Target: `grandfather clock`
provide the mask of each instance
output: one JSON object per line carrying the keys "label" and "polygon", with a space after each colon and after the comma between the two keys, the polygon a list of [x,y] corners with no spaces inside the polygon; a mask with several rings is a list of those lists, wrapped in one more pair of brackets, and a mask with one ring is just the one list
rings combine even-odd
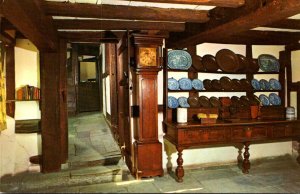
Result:
{"label": "grandfather clock", "polygon": [[162,145],[158,139],[158,111],[157,78],[158,72],[162,69],[161,64],[161,47],[163,43],[163,37],[159,37],[154,35],[149,35],[133,34],[132,38],[134,49],[135,62],[133,67],[135,76],[135,90],[134,97],[138,106],[139,116],[137,119],[137,125],[134,134],[134,171],[137,178],[153,176],[163,176],[162,161]]}

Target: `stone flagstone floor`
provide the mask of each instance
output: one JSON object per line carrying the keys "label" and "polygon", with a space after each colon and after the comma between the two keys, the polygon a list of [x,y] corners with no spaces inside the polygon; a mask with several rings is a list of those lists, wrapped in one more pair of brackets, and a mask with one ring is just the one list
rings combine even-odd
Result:
{"label": "stone flagstone floor", "polygon": [[[211,167],[202,167],[190,169],[186,169],[183,183],[177,183],[174,178],[174,168],[170,175],[166,173],[163,177],[144,178],[140,180],[135,180],[129,173],[122,160],[114,159],[108,160],[110,164],[118,162],[121,166],[123,171],[120,179],[115,182],[106,183],[94,181],[85,177],[89,177],[88,172],[94,172],[94,179],[105,176],[103,173],[97,174],[97,171],[102,172],[98,164],[104,161],[109,157],[114,158],[118,158],[117,147],[113,147],[113,141],[110,141],[111,135],[104,122],[103,117],[98,122],[96,118],[100,119],[98,114],[87,114],[70,120],[69,126],[71,126],[70,137],[70,144],[75,146],[70,148],[70,161],[67,169],[59,173],[41,174],[24,174],[20,176],[9,177],[1,180],[0,191],[5,192],[29,192],[33,193],[37,192],[58,193],[70,192],[75,193],[300,193],[300,166],[296,161],[296,157],[288,155],[277,157],[272,157],[251,161],[251,166],[250,173],[246,175],[242,173],[237,164]],[[88,165],[87,169],[84,168],[85,162],[92,159],[97,162]],[[84,176],[77,176],[76,182],[66,177],[71,176],[72,171],[76,178],[76,174]],[[105,145],[101,144],[99,139],[102,135],[106,138]],[[30,184],[35,184],[40,187],[25,187]],[[101,130],[96,130],[97,126],[102,125]],[[93,158],[98,154],[100,158]],[[63,184],[57,184],[60,180]],[[68,180],[66,183],[62,180]],[[89,128],[95,130],[87,130]],[[78,160],[82,157],[82,161]]]}

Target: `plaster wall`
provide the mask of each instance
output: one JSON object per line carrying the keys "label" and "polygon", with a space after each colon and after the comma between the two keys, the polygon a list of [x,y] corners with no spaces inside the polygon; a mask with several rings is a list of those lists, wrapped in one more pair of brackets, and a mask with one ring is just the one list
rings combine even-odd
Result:
{"label": "plaster wall", "polygon": [[[29,162],[30,157],[41,153],[41,137],[37,133],[25,134],[15,134],[15,124],[16,120],[36,119],[40,119],[39,103],[35,101],[21,101],[16,103],[15,118],[7,117],[7,129],[0,133],[0,177],[7,175],[12,175],[26,171],[39,171],[40,169],[39,165],[34,165]],[[39,53],[35,46],[29,40],[17,40],[15,50],[15,78],[16,89],[28,84],[33,86],[40,87],[39,68]]]}

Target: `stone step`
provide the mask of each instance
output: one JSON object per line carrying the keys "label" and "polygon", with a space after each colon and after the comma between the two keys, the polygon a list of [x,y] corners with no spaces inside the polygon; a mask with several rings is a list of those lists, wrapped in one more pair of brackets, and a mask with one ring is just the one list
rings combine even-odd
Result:
{"label": "stone step", "polygon": [[76,157],[76,156],[71,159],[68,163],[68,168],[71,169],[77,169],[86,167],[101,166],[117,165],[121,160],[122,158],[121,154],[118,153],[116,154],[116,153],[111,155],[107,155],[103,157],[99,157],[99,155],[93,155],[82,157],[80,156]]}
{"label": "stone step", "polygon": [[122,169],[123,167],[119,165],[111,165],[107,166],[99,166],[87,167],[79,169],[68,169],[55,173],[49,173],[45,174],[39,173],[32,173],[20,174],[13,176],[2,177],[0,187],[1,192],[5,192],[24,191],[28,192],[32,191],[55,188],[56,187],[63,187],[88,185],[104,183],[117,182],[122,181],[123,171]]}

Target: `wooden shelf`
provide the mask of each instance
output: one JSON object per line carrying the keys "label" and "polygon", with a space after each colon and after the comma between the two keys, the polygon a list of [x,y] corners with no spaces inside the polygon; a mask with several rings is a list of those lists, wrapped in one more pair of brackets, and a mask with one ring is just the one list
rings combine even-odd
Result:
{"label": "wooden shelf", "polygon": [[279,92],[282,90],[194,90],[196,89],[188,90],[169,90],[168,88],[168,92],[172,92],[174,93],[181,92],[179,93],[184,92]]}
{"label": "wooden shelf", "polygon": [[167,69],[168,72],[184,72],[188,73],[189,72],[200,73],[204,73],[221,74],[236,74],[240,75],[251,74],[255,75],[256,74],[273,74],[277,75],[280,73],[278,72],[257,72],[253,73],[249,72],[229,72],[217,71],[211,72],[213,71],[199,71],[192,69],[185,70],[173,69]]}
{"label": "wooden shelf", "polygon": [[25,101],[40,101],[40,99],[36,99],[26,100],[20,100],[17,99],[13,100],[6,100],[6,103],[14,102]]}

